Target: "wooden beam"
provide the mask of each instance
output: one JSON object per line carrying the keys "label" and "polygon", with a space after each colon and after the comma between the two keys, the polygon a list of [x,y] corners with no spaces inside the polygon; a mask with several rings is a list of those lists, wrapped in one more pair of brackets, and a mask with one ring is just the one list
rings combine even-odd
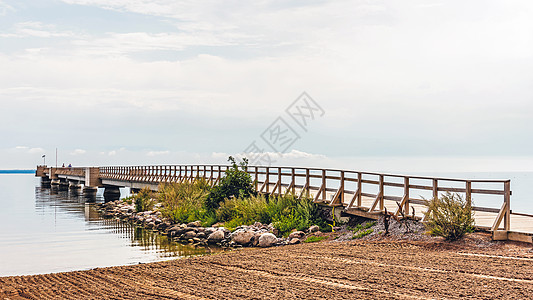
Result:
{"label": "wooden beam", "polygon": [[507,209],[507,202],[504,202],[496,218],[491,230],[494,231],[498,230],[498,229],[503,218],[506,213]]}
{"label": "wooden beam", "polygon": [[382,199],[382,191],[380,191],[376,196],[376,198],[374,200],[372,205],[368,211],[369,213],[373,212],[375,208],[378,204],[378,203],[382,202],[379,200]]}

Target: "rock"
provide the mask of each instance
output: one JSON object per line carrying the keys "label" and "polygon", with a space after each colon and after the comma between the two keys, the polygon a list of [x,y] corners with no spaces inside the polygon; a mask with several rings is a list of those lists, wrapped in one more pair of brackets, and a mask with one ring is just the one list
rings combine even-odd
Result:
{"label": "rock", "polygon": [[210,228],[205,228],[204,231],[206,235],[207,236],[208,236],[217,230],[216,228],[208,227]]}
{"label": "rock", "polygon": [[206,238],[206,234],[204,232],[200,232],[198,233],[197,233],[196,237],[202,239]]}
{"label": "rock", "polygon": [[191,222],[187,224],[187,227],[201,227],[202,225],[201,226],[201,221],[193,221],[195,222]]}
{"label": "rock", "polygon": [[224,240],[225,236],[224,232],[220,230],[217,230],[208,236],[208,242],[211,243],[218,243]]}
{"label": "rock", "polygon": [[236,243],[242,245],[247,245],[254,241],[253,240],[255,235],[256,234],[252,231],[237,231],[232,234],[232,240]]}
{"label": "rock", "polygon": [[314,226],[309,227],[308,231],[311,232],[318,232],[320,229],[320,227],[316,225],[312,225]]}
{"label": "rock", "polygon": [[295,238],[299,239],[305,236],[305,233],[301,231],[294,231],[296,232],[292,232],[289,236],[290,241],[291,240]]}
{"label": "rock", "polygon": [[263,233],[259,238],[259,244],[258,242],[259,247],[270,247],[274,245],[277,241],[277,237],[274,234],[270,233]]}
{"label": "rock", "polygon": [[188,231],[184,234],[184,238],[187,239],[191,239],[195,237],[196,237],[196,232],[192,231]]}
{"label": "rock", "polygon": [[290,245],[298,244],[300,243],[300,239],[298,238],[292,238],[289,242]]}
{"label": "rock", "polygon": [[184,231],[185,232],[192,231],[196,232],[197,230],[197,228],[195,227],[187,227],[183,229]]}

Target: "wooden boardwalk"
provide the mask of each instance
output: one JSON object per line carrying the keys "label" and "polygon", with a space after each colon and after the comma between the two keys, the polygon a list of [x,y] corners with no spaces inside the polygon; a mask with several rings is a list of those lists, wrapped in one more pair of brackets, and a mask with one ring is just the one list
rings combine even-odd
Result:
{"label": "wooden boardwalk", "polygon": [[[511,212],[510,205],[512,192],[510,180],[477,180],[399,175],[331,169],[248,166],[247,171],[252,177],[259,192],[278,195],[292,193],[298,196],[309,195],[315,202],[331,206],[348,214],[376,219],[386,211],[399,215],[404,214],[422,220],[426,209],[424,199],[439,197],[445,192],[459,193],[473,208],[476,227],[482,230],[492,231],[494,239],[501,240],[509,239],[533,243],[533,216]],[[122,186],[137,189],[148,186],[156,190],[161,183],[180,182],[191,182],[202,177],[213,185],[218,183],[230,166],[224,165],[162,165],[160,166],[131,166],[76,168],[49,168],[45,166],[39,166],[35,175],[59,181],[76,181],[90,187],[104,187],[108,189],[117,189]]]}

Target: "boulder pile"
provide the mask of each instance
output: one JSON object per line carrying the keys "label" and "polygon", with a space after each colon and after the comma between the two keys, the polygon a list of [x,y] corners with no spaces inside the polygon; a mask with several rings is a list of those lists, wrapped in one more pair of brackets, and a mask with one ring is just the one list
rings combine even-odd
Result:
{"label": "boulder pile", "polygon": [[143,227],[165,234],[168,238],[181,243],[186,243],[198,246],[216,245],[222,247],[267,247],[298,244],[302,242],[306,239],[307,235],[319,231],[319,227],[315,225],[310,227],[306,232],[302,231],[294,231],[287,238],[279,237],[279,231],[271,224],[264,224],[257,222],[252,225],[243,225],[236,228],[232,231],[217,224],[210,227],[203,227],[200,221],[191,222],[186,224],[176,224],[162,217],[162,213],[158,210],[158,206],[151,211],[139,212],[135,212],[135,206],[120,200],[99,205],[99,209],[105,218],[118,218],[122,220],[131,222]]}

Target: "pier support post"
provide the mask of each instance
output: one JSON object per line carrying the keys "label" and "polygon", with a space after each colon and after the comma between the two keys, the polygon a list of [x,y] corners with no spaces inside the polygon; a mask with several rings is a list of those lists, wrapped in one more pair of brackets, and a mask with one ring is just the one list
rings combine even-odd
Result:
{"label": "pier support post", "polygon": [[44,176],[42,177],[41,178],[41,186],[44,187],[50,187],[51,183],[51,181],[49,177],[48,176]]}
{"label": "pier support post", "polygon": [[104,195],[103,193],[105,202],[109,202],[119,200],[120,198],[120,190],[118,186],[105,186]]}

